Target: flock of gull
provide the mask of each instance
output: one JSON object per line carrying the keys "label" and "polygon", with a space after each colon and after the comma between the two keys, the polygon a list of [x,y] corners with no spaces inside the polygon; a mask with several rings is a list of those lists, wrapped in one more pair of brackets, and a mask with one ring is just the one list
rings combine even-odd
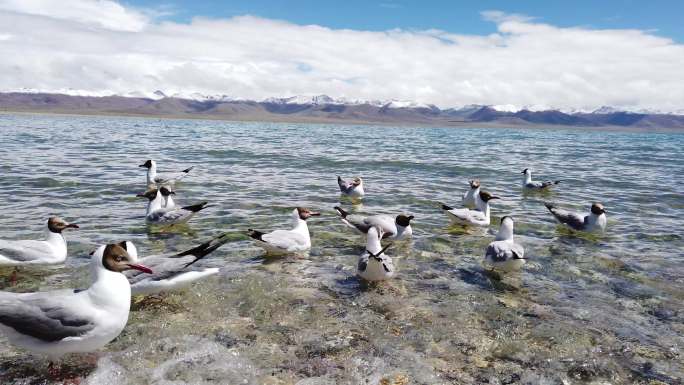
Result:
{"label": "flock of gull", "polygon": [[[134,244],[130,241],[101,245],[91,253],[91,286],[86,289],[70,289],[30,293],[0,292],[0,329],[11,343],[54,360],[64,354],[90,352],[100,349],[119,335],[127,324],[132,295],[165,292],[180,288],[219,272],[219,268],[198,268],[195,263],[220,247],[230,239],[225,233],[184,252],[140,257]],[[335,209],[342,224],[367,237],[365,250],[359,257],[356,270],[359,277],[370,282],[390,279],[397,273],[392,259],[386,252],[390,243],[383,247],[382,242],[411,238],[413,216],[404,214],[365,216],[351,213],[336,205]],[[52,216],[47,222],[47,236],[45,240],[0,240],[0,267],[14,267],[11,280],[16,281],[16,267],[63,263],[67,256],[67,243],[63,234],[67,229],[78,229],[78,225]],[[206,207],[207,201],[182,207],[173,200],[177,183],[191,171],[192,167],[170,176],[158,175],[155,161],[149,160],[139,166],[147,169],[147,192],[137,195],[148,200],[145,219],[149,225],[168,226],[186,222]],[[311,248],[311,240],[306,220],[321,214],[302,207],[292,209],[293,228],[266,232],[250,229],[246,233],[270,255],[298,254]],[[524,247],[514,241],[514,219],[509,216],[503,216],[495,240],[489,244],[484,253],[484,264],[493,271],[508,272],[520,269],[525,264]],[[453,224],[474,227],[488,227],[490,223],[490,202],[500,198],[480,188],[480,180],[469,181],[470,187],[462,196],[462,207],[440,206]],[[599,203],[594,203],[587,215],[571,212],[547,203],[546,207],[559,222],[576,231],[603,231],[606,226],[605,208]],[[357,177],[348,182],[337,176],[341,195],[360,201],[365,196],[363,179]],[[557,185],[560,181],[533,181],[531,171],[525,168],[521,187],[528,191],[545,191]]]}

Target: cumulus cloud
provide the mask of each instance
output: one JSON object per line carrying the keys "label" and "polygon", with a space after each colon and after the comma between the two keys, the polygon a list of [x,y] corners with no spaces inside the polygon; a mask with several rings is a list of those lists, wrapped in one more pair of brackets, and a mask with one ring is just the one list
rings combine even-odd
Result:
{"label": "cumulus cloud", "polygon": [[684,46],[648,31],[564,28],[542,23],[526,16],[490,11],[483,12],[483,17],[497,25],[497,32],[489,35],[464,35],[435,30],[418,31],[394,30],[379,32],[328,28],[246,16],[223,19],[196,18],[187,24],[160,20],[150,13],[107,0],[66,0],[62,2],[43,0],[0,0],[0,91],[28,88],[52,91],[71,89],[97,94],[144,92],[223,94],[251,99],[302,94],[319,94],[365,100],[406,99],[445,107],[469,104],[485,104],[589,109],[604,105],[677,111],[684,109]]}

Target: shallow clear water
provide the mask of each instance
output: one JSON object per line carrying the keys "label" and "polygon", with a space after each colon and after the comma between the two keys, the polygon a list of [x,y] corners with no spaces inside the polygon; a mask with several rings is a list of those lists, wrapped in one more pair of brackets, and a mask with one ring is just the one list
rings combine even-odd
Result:
{"label": "shallow clear water", "polygon": [[[88,253],[101,243],[133,239],[142,255],[187,248],[223,231],[234,232],[234,239],[201,263],[224,268],[220,275],[180,293],[137,299],[123,334],[104,349],[94,367],[78,356],[65,359],[66,376],[85,377],[82,383],[358,384],[522,383],[537,384],[582,383],[680,383],[684,374],[684,243],[682,232],[684,221],[684,135],[567,130],[426,128],[221,122],[104,117],[1,115],[0,178],[1,238],[39,238],[48,215],[60,215],[81,225],[81,229],[67,234],[70,258],[64,266],[19,271],[18,286],[8,287],[9,268],[0,271],[2,290],[27,291],[88,285]],[[396,244],[389,252],[399,269],[395,280],[369,288],[354,277],[354,267],[366,241],[340,224],[331,208],[340,203],[336,175],[364,177],[367,195],[361,206],[343,202],[343,206],[361,213],[415,214],[413,241]],[[522,272],[497,281],[484,274],[481,257],[497,226],[483,233],[450,227],[437,202],[457,204],[471,177],[480,177],[484,188],[504,198],[493,205],[494,225],[503,214],[515,216],[517,237],[531,259]],[[134,196],[144,190],[144,170],[136,166],[149,158],[157,160],[161,172],[197,166],[177,189],[179,202],[189,204],[208,199],[212,205],[184,227],[161,231],[144,226],[145,203]],[[309,221],[313,244],[309,257],[264,260],[261,250],[240,233],[248,228],[267,230],[288,226],[290,209],[299,205],[322,211],[324,215]],[[603,202],[608,211],[608,232],[602,237],[578,236],[557,226],[542,204],[550,200],[584,212],[594,199]],[[48,363],[12,346],[0,335],[0,379],[3,384],[45,383]],[[537,177],[564,180],[552,195],[523,195],[520,190],[520,171],[529,166]]]}

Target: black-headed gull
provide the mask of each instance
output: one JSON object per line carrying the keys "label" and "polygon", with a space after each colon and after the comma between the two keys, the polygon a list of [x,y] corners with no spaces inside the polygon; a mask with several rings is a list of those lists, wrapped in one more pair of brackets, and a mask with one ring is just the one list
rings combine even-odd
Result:
{"label": "black-headed gull", "polygon": [[169,209],[163,207],[164,197],[162,196],[170,191],[164,187],[157,189],[152,189],[142,194],[136,196],[141,197],[148,198],[148,204],[146,212],[146,222],[155,225],[168,225],[184,223],[191,219],[196,213],[207,207],[208,202],[203,202],[193,205],[181,207],[176,207]]}
{"label": "black-headed gull", "polygon": [[506,272],[518,270],[525,264],[524,253],[524,247],[514,241],[514,221],[512,217],[508,216],[503,216],[501,220],[500,228],[494,241],[489,244],[485,253],[485,265],[497,270]]}
{"label": "black-headed gull", "polygon": [[60,218],[56,217],[50,217],[47,222],[47,236],[45,240],[0,240],[0,265],[11,266],[27,265],[32,264],[55,264],[64,262],[67,255],[67,243],[62,232],[67,229],[78,229],[79,225],[66,222]]}
{"label": "black-headed gull", "polygon": [[147,169],[146,181],[148,186],[152,186],[171,185],[185,177],[194,167],[194,166],[187,168],[176,174],[172,175],[161,175],[157,174],[157,168],[156,161],[152,160],[148,160],[139,166]]}
{"label": "black-headed gull", "polygon": [[382,215],[366,216],[355,214],[351,214],[338,206],[334,206],[337,212],[341,221],[349,227],[361,233],[367,233],[372,226],[377,226],[382,230],[384,238],[389,239],[404,239],[412,236],[412,230],[410,222],[415,216],[401,214],[393,218],[387,215]]}
{"label": "black-headed gull", "polygon": [[545,190],[549,188],[554,185],[558,184],[562,181],[558,180],[554,181],[545,181],[541,182],[532,180],[532,172],[527,168],[520,172],[525,175],[523,175],[522,188],[530,190]]}
{"label": "black-headed gull", "polygon": [[126,271],[125,274],[131,285],[131,291],[133,295],[144,294],[151,294],[176,290],[187,286],[193,283],[206,278],[219,272],[219,268],[199,268],[194,265],[195,263],[223,245],[229,240],[229,233],[225,233],[184,252],[148,256],[138,259],[137,250],[131,241],[122,242],[131,257],[153,270],[154,274],[147,274],[134,270]]}
{"label": "black-headed gull", "polygon": [[337,179],[340,190],[343,195],[348,196],[352,198],[360,198],[364,196],[365,192],[364,193],[363,180],[359,177],[354,177],[351,183],[344,180],[338,175]]}
{"label": "black-headed gull", "polygon": [[480,179],[474,179],[469,181],[470,189],[463,194],[462,201],[463,206],[467,208],[474,209],[478,207],[479,196],[480,190]]}
{"label": "black-headed gull", "polygon": [[319,212],[313,212],[305,208],[299,207],[292,210],[293,229],[289,230],[277,230],[267,233],[251,229],[248,230],[248,235],[257,241],[258,245],[265,249],[270,254],[283,254],[300,252],[305,251],[311,248],[311,240],[306,220],[312,216],[320,216]]}
{"label": "black-headed gull", "polygon": [[101,245],[93,254],[91,261],[92,284],[88,289],[82,290],[71,289],[30,293],[20,293],[0,292],[0,330],[5,333],[11,343],[33,352],[44,354],[53,359],[68,353],[90,352],[99,349],[118,336],[124,328],[128,320],[131,298],[131,289],[128,281],[122,272],[131,269],[152,273],[147,267],[135,263],[124,248],[117,244]]}
{"label": "black-headed gull", "polygon": [[374,226],[367,231],[367,242],[366,249],[359,259],[357,266],[357,274],[362,278],[368,281],[380,281],[389,279],[393,277],[395,273],[395,268],[391,258],[384,253],[389,247],[389,245],[384,248],[381,248],[382,230]]}
{"label": "black-headed gull", "polygon": [[559,208],[550,203],[544,203],[547,208],[559,222],[575,230],[591,232],[596,231],[604,231],[606,226],[607,220],[605,207],[600,203],[593,203],[589,215],[584,215]]}
{"label": "black-headed gull", "polygon": [[489,201],[495,199],[501,199],[497,196],[494,196],[487,191],[483,191],[478,195],[481,201],[477,210],[473,210],[466,208],[455,208],[442,204],[441,208],[448,215],[452,222],[456,224],[478,226],[485,227],[490,225],[490,208]]}

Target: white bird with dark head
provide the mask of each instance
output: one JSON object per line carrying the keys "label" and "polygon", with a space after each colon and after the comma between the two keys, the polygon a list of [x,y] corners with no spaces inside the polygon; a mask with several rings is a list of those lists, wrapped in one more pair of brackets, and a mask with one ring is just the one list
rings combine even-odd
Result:
{"label": "white bird with dark head", "polygon": [[185,169],[178,173],[174,175],[166,176],[159,175],[157,172],[157,166],[156,161],[150,159],[138,166],[147,168],[146,181],[148,188],[156,187],[160,187],[163,185],[174,185],[178,181],[185,177],[194,167],[194,166]]}
{"label": "white bird with dark head", "polygon": [[78,353],[91,352],[101,348],[118,336],[124,328],[128,320],[131,298],[131,290],[128,281],[122,272],[132,269],[153,273],[150,269],[135,262],[120,243],[101,246],[93,252],[90,265],[92,283],[88,289],[82,290],[71,289],[30,293],[20,293],[0,292],[0,330],[5,333],[11,343],[36,353],[44,354],[53,359],[68,353]]}
{"label": "white bird with dark head", "polygon": [[532,180],[532,173],[530,169],[526,168],[521,172],[523,175],[522,185],[523,189],[528,190],[542,191],[547,190],[552,186],[559,184],[561,182],[560,180],[550,181],[545,181],[541,182]]}
{"label": "white bird with dark head", "polygon": [[562,209],[551,203],[546,203],[545,205],[549,211],[553,214],[557,221],[569,227],[574,230],[589,232],[604,232],[607,224],[606,211],[603,204],[597,202],[592,204],[589,215],[584,215]]}
{"label": "white bird with dark head", "polygon": [[291,230],[277,230],[267,233],[251,229],[249,229],[247,235],[256,240],[258,245],[265,249],[268,254],[285,254],[305,251],[311,249],[311,240],[306,220],[313,216],[319,216],[320,212],[314,212],[306,208],[298,207],[292,211],[293,227]]}
{"label": "white bird with dark head", "polygon": [[339,176],[337,178],[339,187],[342,194],[349,197],[354,198],[362,198],[365,194],[364,188],[363,181],[360,177],[354,177],[351,183],[344,180]]}
{"label": "white bird with dark head", "polygon": [[441,207],[454,224],[458,224],[466,226],[476,226],[485,227],[490,225],[490,201],[496,199],[501,199],[497,196],[495,196],[486,191],[482,191],[479,195],[478,206],[477,210],[473,210],[466,208],[455,208],[442,204]]}
{"label": "white bird with dark head", "polygon": [[79,229],[78,225],[74,223],[69,223],[57,217],[50,217],[47,222],[47,234],[45,240],[0,240],[0,265],[11,266],[43,264],[55,264],[64,262],[67,255],[67,243],[62,231],[69,229]]}
{"label": "white bird with dark head", "polygon": [[389,239],[396,240],[410,238],[413,232],[410,222],[414,219],[413,215],[398,214],[395,218],[384,214],[368,216],[352,214],[338,206],[333,207],[337,212],[342,223],[362,234],[366,234],[370,228],[374,226],[382,230],[384,239]]}
{"label": "white bird with dark head", "polygon": [[170,225],[184,223],[188,221],[197,213],[207,207],[208,202],[203,202],[193,205],[181,207],[174,206],[174,208],[164,208],[165,196],[168,197],[174,193],[163,186],[158,189],[152,189],[141,194],[137,194],[137,197],[147,198],[148,202],[145,219],[148,224],[165,226]]}

